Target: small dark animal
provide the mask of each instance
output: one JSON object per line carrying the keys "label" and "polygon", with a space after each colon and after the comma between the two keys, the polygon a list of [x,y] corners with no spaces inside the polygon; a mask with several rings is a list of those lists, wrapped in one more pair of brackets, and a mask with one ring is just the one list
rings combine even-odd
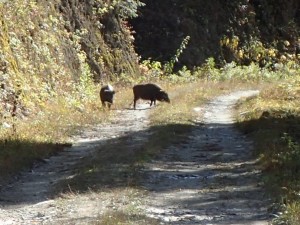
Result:
{"label": "small dark animal", "polygon": [[156,104],[156,100],[160,101],[164,101],[170,103],[170,100],[167,93],[161,89],[158,85],[150,83],[146,84],[142,84],[136,85],[133,87],[134,101],[134,109],[136,109],[136,103],[138,99],[148,100],[152,101],[150,103],[150,108],[154,102],[155,106]]}
{"label": "small dark animal", "polygon": [[109,83],[108,85],[106,85],[102,86],[101,90],[100,91],[100,99],[102,103],[102,106],[105,107],[107,102],[108,109],[109,108],[110,108],[113,103],[113,100],[115,92],[113,88]]}

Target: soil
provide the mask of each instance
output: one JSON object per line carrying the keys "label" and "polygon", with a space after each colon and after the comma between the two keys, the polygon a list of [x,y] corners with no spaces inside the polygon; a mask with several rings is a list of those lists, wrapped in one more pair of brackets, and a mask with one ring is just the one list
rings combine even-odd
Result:
{"label": "soil", "polygon": [[[234,128],[234,119],[233,108],[240,98],[256,95],[258,91],[239,91],[228,95],[217,97],[202,108],[194,108],[200,115],[195,121],[196,125],[194,130],[187,135],[186,139],[183,143],[170,146],[159,156],[145,164],[140,174],[140,190],[147,190],[147,195],[143,197],[143,201],[139,201],[136,196],[129,200],[117,195],[133,195],[132,190],[128,188],[121,194],[114,191],[98,192],[87,192],[83,194],[72,193],[67,196],[52,198],[53,186],[61,181],[74,176],[74,172],[79,163],[83,158],[90,157],[109,139],[126,135],[130,132],[140,133],[144,136],[133,140],[145,141],[145,136],[142,131],[148,127],[148,114],[150,110],[118,110],[116,120],[111,124],[103,124],[83,131],[81,135],[74,137],[74,145],[57,155],[38,163],[29,171],[25,171],[9,184],[2,187],[0,191],[0,224],[93,224],[100,219],[101,215],[110,209],[117,209],[137,201],[141,210],[147,217],[154,218],[161,224],[247,224],[259,225],[268,224],[270,219],[268,211],[270,200],[265,194],[261,181],[261,174],[252,155],[252,142]],[[144,109],[146,105],[138,105]]]}
{"label": "soil", "polygon": [[199,124],[187,138],[185,143],[174,146],[170,146],[160,158],[149,163],[145,166],[143,185],[149,192],[149,197],[144,209],[148,216],[159,219],[165,224],[213,224],[217,225],[232,224],[263,225],[269,222],[268,207],[270,203],[263,189],[261,181],[261,174],[256,165],[255,159],[252,155],[252,142],[234,128],[234,119],[233,108],[240,98],[256,95],[258,91],[241,91],[218,97],[203,107],[194,109],[201,115],[195,122]]}

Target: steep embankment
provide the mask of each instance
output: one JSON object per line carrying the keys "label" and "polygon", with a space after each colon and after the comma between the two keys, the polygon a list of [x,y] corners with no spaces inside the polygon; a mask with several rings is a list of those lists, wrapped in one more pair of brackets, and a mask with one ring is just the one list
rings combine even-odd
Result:
{"label": "steep embankment", "polygon": [[53,100],[56,96],[66,97],[70,103],[72,98],[80,101],[88,91],[90,81],[107,81],[123,73],[133,75],[137,73],[137,57],[132,46],[132,37],[128,26],[125,21],[136,10],[134,8],[126,14],[123,7],[132,7],[127,3],[100,1],[81,1],[77,0],[67,1],[54,0],[48,1],[18,0],[14,1],[0,1],[0,104],[0,116],[7,117],[25,113],[23,107],[31,109],[35,106],[43,106],[49,99]]}

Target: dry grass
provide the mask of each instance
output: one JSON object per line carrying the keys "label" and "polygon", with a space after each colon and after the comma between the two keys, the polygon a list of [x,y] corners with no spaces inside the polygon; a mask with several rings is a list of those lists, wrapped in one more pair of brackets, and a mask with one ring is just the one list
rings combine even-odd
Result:
{"label": "dry grass", "polygon": [[115,86],[117,92],[115,104],[112,107],[112,111],[102,108],[99,96],[100,84],[98,87],[94,87],[95,91],[89,99],[78,99],[77,96],[59,96],[47,101],[37,107],[33,107],[26,117],[7,117],[3,122],[9,125],[6,129],[1,127],[0,132],[0,175],[2,178],[10,175],[24,168],[30,167],[33,162],[37,160],[42,159],[63,150],[64,146],[70,142],[70,138],[87,127],[100,123],[109,122],[115,115],[117,109],[128,108],[132,100],[132,91],[129,87],[125,88],[121,86]]}
{"label": "dry grass", "polygon": [[49,156],[59,151],[63,150],[64,146],[68,144],[70,137],[86,127],[86,126],[109,121],[114,115],[113,111],[102,110],[100,100],[79,105],[81,107],[72,106],[66,103],[64,99],[56,99],[46,104],[35,112],[33,110],[26,118],[8,118],[4,121],[11,126],[4,129],[0,129],[0,176],[5,176],[19,171],[20,169],[28,167],[35,161]]}
{"label": "dry grass", "polygon": [[161,224],[158,220],[146,217],[145,215],[136,213],[130,213],[122,211],[110,211],[112,212],[107,212],[107,213],[101,216],[101,218],[99,218],[99,222],[96,222],[95,225],[138,225],[142,224],[153,225],[157,225]]}
{"label": "dry grass", "polygon": [[279,203],[279,210],[284,212],[276,219],[275,223],[284,224],[300,224],[299,216],[300,214],[299,206],[300,202],[299,194],[300,190],[300,132],[300,113],[299,100],[300,94],[299,83],[300,85],[299,77],[296,76],[290,79],[271,85],[265,86],[261,92],[259,98],[253,99],[244,104],[239,107],[240,118],[239,128],[244,132],[253,138],[256,146],[256,154],[260,157],[261,165],[265,174],[265,183],[269,191]]}

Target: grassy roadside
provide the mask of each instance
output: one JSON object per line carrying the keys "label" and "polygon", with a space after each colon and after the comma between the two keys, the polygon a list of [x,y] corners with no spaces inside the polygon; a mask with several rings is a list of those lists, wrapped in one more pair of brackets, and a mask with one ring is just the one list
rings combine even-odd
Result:
{"label": "grassy roadside", "polygon": [[[29,115],[24,117],[9,117],[4,120],[3,124],[7,124],[7,127],[2,126],[0,130],[0,177],[3,179],[25,168],[29,168],[33,162],[47,157],[63,150],[65,146],[70,146],[72,136],[89,126],[93,126],[95,124],[109,122],[115,115],[115,110],[106,110],[102,108],[99,97],[98,88],[94,92],[93,96],[87,100],[82,99],[70,104],[67,98],[56,98],[51,101],[46,102],[42,107],[39,107],[29,113]],[[130,99],[123,98],[123,101],[117,101],[113,108],[121,108],[129,104]],[[119,96],[128,91],[120,88],[119,88]]]}
{"label": "grassy roadside", "polygon": [[[95,124],[109,122],[115,115],[115,110],[103,110],[100,103],[98,91],[101,87],[91,84],[88,87],[89,94],[81,96],[77,93],[69,94],[66,93],[65,96],[56,96],[43,102],[39,102],[36,106],[31,107],[31,111],[27,112],[26,116],[21,115],[14,117],[5,117],[0,123],[0,175],[2,179],[8,177],[24,168],[29,168],[34,161],[42,159],[63,150],[66,145],[69,145],[70,137],[86,127]],[[179,124],[186,123],[185,118],[180,119],[190,108],[187,104],[191,105],[196,102],[187,101],[189,97],[195,94],[194,99],[201,99],[201,94],[205,98],[211,88],[203,81],[188,83],[180,81],[178,85],[167,80],[161,82],[162,87],[171,92],[172,104],[167,106],[161,105],[163,110],[167,110],[165,115],[169,118],[160,117],[153,115],[156,125],[162,124],[162,121],[169,122],[176,119]],[[122,81],[114,85],[117,92],[115,96],[115,103],[111,109],[119,109],[128,108],[132,102],[132,86],[133,81],[127,84]],[[157,78],[154,82],[158,82]]]}
{"label": "grassy roadside", "polygon": [[276,224],[284,224],[295,225],[300,224],[300,168],[300,109],[299,105],[300,91],[300,83],[299,74],[291,78],[280,82],[275,85],[268,85],[264,87],[260,94],[259,98],[253,99],[239,106],[239,122],[238,127],[245,133],[250,136],[254,140],[256,152],[260,159],[261,165],[265,175],[265,183],[269,193],[273,196],[277,203],[274,207],[274,211],[277,213],[277,217],[273,222]]}

